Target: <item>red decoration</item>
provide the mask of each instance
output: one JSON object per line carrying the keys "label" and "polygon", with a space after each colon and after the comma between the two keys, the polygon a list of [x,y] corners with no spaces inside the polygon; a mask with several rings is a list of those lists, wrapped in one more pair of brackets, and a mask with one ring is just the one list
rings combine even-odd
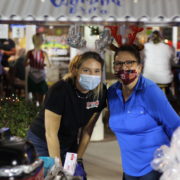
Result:
{"label": "red decoration", "polygon": [[119,27],[120,26],[104,26],[110,29],[111,30],[111,34],[114,38],[120,47],[122,44],[122,37],[119,33],[118,35]]}
{"label": "red decoration", "polygon": [[141,30],[142,32],[144,28],[135,26],[131,26],[130,29],[131,27],[132,33],[129,33],[128,36],[129,41],[128,44],[133,44],[134,40],[135,41],[137,33],[141,32]]}

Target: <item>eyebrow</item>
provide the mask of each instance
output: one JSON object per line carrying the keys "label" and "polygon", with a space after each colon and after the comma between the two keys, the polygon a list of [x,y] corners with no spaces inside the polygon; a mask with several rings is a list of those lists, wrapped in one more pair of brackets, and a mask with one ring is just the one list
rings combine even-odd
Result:
{"label": "eyebrow", "polygon": [[[82,68],[93,69],[91,68],[86,66],[82,66],[81,68]],[[103,69],[101,67],[99,68],[95,67],[97,68],[92,68],[94,69]]]}
{"label": "eyebrow", "polygon": [[131,59],[121,60],[115,59],[114,62],[117,61],[115,62],[119,62],[132,61],[138,61],[135,59]]}

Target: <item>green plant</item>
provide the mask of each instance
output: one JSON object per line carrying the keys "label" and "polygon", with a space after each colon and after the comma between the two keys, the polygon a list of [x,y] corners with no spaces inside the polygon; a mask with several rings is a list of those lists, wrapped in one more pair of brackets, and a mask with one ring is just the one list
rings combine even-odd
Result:
{"label": "green plant", "polygon": [[30,124],[33,121],[39,110],[32,102],[26,102],[25,99],[19,99],[16,97],[12,97],[14,96],[10,97],[2,98],[0,101],[0,128],[3,127],[9,127],[11,131],[11,134],[16,136],[25,137]]}

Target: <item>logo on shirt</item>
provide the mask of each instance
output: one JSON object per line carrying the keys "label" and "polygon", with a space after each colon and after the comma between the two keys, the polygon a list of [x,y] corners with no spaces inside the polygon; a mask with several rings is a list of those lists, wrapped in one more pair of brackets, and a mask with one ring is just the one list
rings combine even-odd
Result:
{"label": "logo on shirt", "polygon": [[91,102],[87,102],[86,105],[86,109],[97,108],[99,105],[99,100],[96,101]]}
{"label": "logo on shirt", "polygon": [[9,45],[9,42],[7,41],[5,41],[4,40],[3,45]]}

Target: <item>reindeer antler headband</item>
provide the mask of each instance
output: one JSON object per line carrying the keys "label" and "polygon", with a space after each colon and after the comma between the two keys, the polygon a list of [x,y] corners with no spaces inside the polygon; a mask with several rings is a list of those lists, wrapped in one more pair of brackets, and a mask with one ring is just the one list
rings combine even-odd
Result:
{"label": "reindeer antler headband", "polygon": [[[121,31],[119,30],[120,26],[105,26],[111,30],[111,34],[114,38],[120,48],[124,43],[127,44],[132,45],[134,42],[138,33],[142,31],[143,31],[144,28],[140,27],[139,27],[133,25],[131,26],[130,27],[130,28],[132,32],[128,34],[128,40],[124,40],[122,36],[119,32]],[[111,50],[116,51],[118,47],[113,44],[110,44],[110,46]],[[123,28],[125,29],[121,30],[125,32],[126,31],[125,26],[123,27],[122,25],[122,29]],[[124,41],[126,42],[123,42]]]}

